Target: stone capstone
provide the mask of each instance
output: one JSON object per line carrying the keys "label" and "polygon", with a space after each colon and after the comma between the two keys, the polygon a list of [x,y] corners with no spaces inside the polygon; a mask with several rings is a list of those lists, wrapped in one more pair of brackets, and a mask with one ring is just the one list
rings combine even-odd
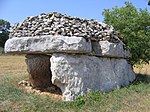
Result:
{"label": "stone capstone", "polygon": [[80,55],[60,54],[53,54],[50,60],[51,62],[52,79],[52,83],[56,85],[60,88],[61,88],[63,96],[65,101],[71,101],[77,98],[77,96],[83,95],[87,92],[91,90],[98,90],[103,92],[107,92],[115,88],[119,88],[123,86],[127,85],[135,79],[135,76],[133,71],[132,71],[131,67],[125,59],[102,58],[100,58],[93,56]]}
{"label": "stone capstone", "polygon": [[127,58],[131,57],[131,55],[129,51],[125,46],[123,42],[121,41],[117,43],[113,43],[108,41],[97,41],[99,42],[95,41],[92,41],[92,46],[93,54],[95,54],[97,56],[111,57],[118,58]]}
{"label": "stone capstone", "polygon": [[58,52],[59,53],[71,53],[76,54],[81,53],[89,55],[100,56],[106,57],[123,58],[128,58],[130,57],[130,53],[129,52],[125,47],[125,46],[122,41],[121,41],[117,43],[113,43],[106,40],[107,41],[95,41],[87,40],[82,37],[74,37],[60,36],[56,36],[49,35],[45,36],[39,36],[32,38],[34,37],[25,37],[17,38],[19,37],[12,38],[7,40],[5,44],[5,52],[8,53],[14,53],[12,54],[18,53],[23,54],[21,53],[28,54],[46,54],[50,53],[50,54]]}
{"label": "stone capstone", "polygon": [[52,36],[48,35],[50,36],[43,36],[37,37],[39,36],[32,38],[34,37],[25,37],[19,38],[17,37],[10,39],[9,38],[5,44],[5,52],[8,53],[27,53],[25,54],[34,53],[41,53],[39,54],[45,53],[43,54],[50,53],[58,52],[73,53],[87,53],[92,51],[91,44],[91,42],[86,40],[82,37],[70,37],[72,38],[65,36]]}

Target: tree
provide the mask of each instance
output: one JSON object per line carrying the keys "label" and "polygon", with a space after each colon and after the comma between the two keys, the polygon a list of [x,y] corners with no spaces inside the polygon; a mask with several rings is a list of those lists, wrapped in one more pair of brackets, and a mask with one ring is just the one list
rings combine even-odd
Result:
{"label": "tree", "polygon": [[115,29],[119,31],[122,38],[121,38],[125,43],[129,49],[132,55],[131,62],[131,64],[140,64],[146,62],[147,64],[150,60],[150,13],[145,8],[144,10],[140,9],[139,10],[135,7],[134,7],[132,3],[126,2],[125,1],[125,6],[120,8],[116,7],[111,9],[105,9],[103,12],[104,18],[104,22],[108,24],[113,26]]}
{"label": "tree", "polygon": [[0,19],[0,47],[4,47],[4,45],[6,41],[9,37],[9,33],[10,23],[9,22],[2,19]]}

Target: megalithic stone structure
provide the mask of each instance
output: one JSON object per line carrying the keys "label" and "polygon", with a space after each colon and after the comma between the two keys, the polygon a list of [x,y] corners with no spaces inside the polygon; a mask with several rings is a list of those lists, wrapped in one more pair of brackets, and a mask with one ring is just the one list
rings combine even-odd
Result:
{"label": "megalithic stone structure", "polygon": [[57,12],[54,12],[46,14],[43,13],[37,16],[29,17],[19,24],[14,25],[10,34],[10,38],[6,41],[5,46],[5,52],[15,54],[26,54],[26,61],[28,69],[29,76],[32,86],[37,87],[46,87],[53,86],[57,89],[61,89],[62,94],[65,101],[70,101],[75,100],[78,96],[83,95],[90,91],[98,90],[102,92],[107,92],[116,88],[119,88],[128,85],[135,79],[135,75],[128,60],[131,55],[123,42],[119,38],[119,34],[113,27],[95,20],[91,20],[80,18],[68,16]]}

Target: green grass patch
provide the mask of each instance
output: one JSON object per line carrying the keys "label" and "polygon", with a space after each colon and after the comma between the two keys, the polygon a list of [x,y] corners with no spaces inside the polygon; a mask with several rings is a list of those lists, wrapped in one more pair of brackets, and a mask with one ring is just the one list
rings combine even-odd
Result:
{"label": "green grass patch", "polygon": [[3,49],[4,48],[0,47],[0,56],[3,52]]}
{"label": "green grass patch", "polygon": [[[24,112],[75,112],[106,112],[127,111],[148,111],[146,110],[150,108],[149,104],[150,102],[150,85],[148,81],[149,76],[143,75],[141,76],[139,75],[138,79],[132,84],[126,87],[120,88],[122,89],[117,89],[113,91],[106,93],[101,93],[97,91],[88,93],[86,95],[78,97],[74,102],[64,102],[60,100],[52,99],[46,96],[42,96],[34,94],[28,93],[23,90],[17,86],[17,82],[18,82],[26,77],[23,75],[17,76],[17,77],[10,74],[6,74],[6,75],[1,76],[0,81],[0,111],[5,112],[17,112],[15,111]],[[145,79],[147,80],[145,83]]]}

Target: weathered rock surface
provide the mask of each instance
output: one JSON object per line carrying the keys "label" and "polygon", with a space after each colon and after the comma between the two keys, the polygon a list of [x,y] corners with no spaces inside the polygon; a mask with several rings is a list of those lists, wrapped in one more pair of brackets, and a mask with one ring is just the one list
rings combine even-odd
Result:
{"label": "weathered rock surface", "polygon": [[100,58],[92,56],[78,55],[58,54],[53,54],[50,60],[51,61],[52,81],[54,84],[61,88],[64,98],[65,101],[69,101],[74,100],[77,96],[82,95],[89,91],[90,90],[99,90],[103,92],[106,92],[112,90],[112,89],[127,85],[136,78],[130,66],[125,59],[120,59],[104,58]]}
{"label": "weathered rock surface", "polygon": [[[42,89],[40,90],[44,89],[48,89],[49,87],[50,92],[54,91],[55,93],[60,94],[61,94],[61,92],[60,88],[53,84],[52,83],[51,79],[52,75],[50,68],[50,56],[46,55],[35,55],[31,54],[33,55],[29,54],[31,55],[26,55],[26,61],[25,59],[27,66],[27,70],[29,74],[29,82],[28,86],[30,83],[32,87]],[[27,82],[24,82],[24,81],[19,84],[24,85],[25,85],[25,87]]]}
{"label": "weathered rock surface", "polygon": [[113,43],[106,40],[107,41],[97,41],[99,42],[95,41],[92,41],[92,49],[95,55],[100,56],[109,57],[111,57],[120,58],[118,57],[123,58],[127,58],[131,57],[130,53],[129,52],[125,47],[124,43],[121,41],[117,43]]}
{"label": "weathered rock surface", "polygon": [[52,85],[51,79],[52,75],[50,69],[50,64],[49,62],[50,56],[44,55],[27,55],[26,58],[27,70],[29,74],[29,80],[32,86],[34,87],[38,87],[43,88],[48,87]]}
{"label": "weathered rock surface", "polygon": [[49,36],[39,36],[32,38],[34,37],[27,37],[17,38],[8,39],[6,43],[5,44],[5,52],[8,53],[28,53],[26,54],[33,53],[37,53],[44,54],[57,52],[74,53],[87,53],[92,51],[91,45],[91,41],[88,41],[86,40],[82,37],[70,37],[72,38],[65,36],[53,36],[47,35]]}
{"label": "weathered rock surface", "polygon": [[5,52],[8,53],[23,53],[30,54],[30,53],[34,54],[38,53],[40,54],[57,53],[55,52],[64,53],[83,53],[89,55],[89,54],[92,55],[108,57],[128,58],[130,57],[129,53],[127,49],[125,49],[125,45],[121,41],[117,43],[113,43],[108,41],[94,41],[86,40],[82,37],[76,37],[58,36],[52,36],[48,35],[48,36],[39,36],[32,38],[34,37],[24,37],[20,38],[16,37],[17,38],[8,39],[6,43],[5,44]]}

